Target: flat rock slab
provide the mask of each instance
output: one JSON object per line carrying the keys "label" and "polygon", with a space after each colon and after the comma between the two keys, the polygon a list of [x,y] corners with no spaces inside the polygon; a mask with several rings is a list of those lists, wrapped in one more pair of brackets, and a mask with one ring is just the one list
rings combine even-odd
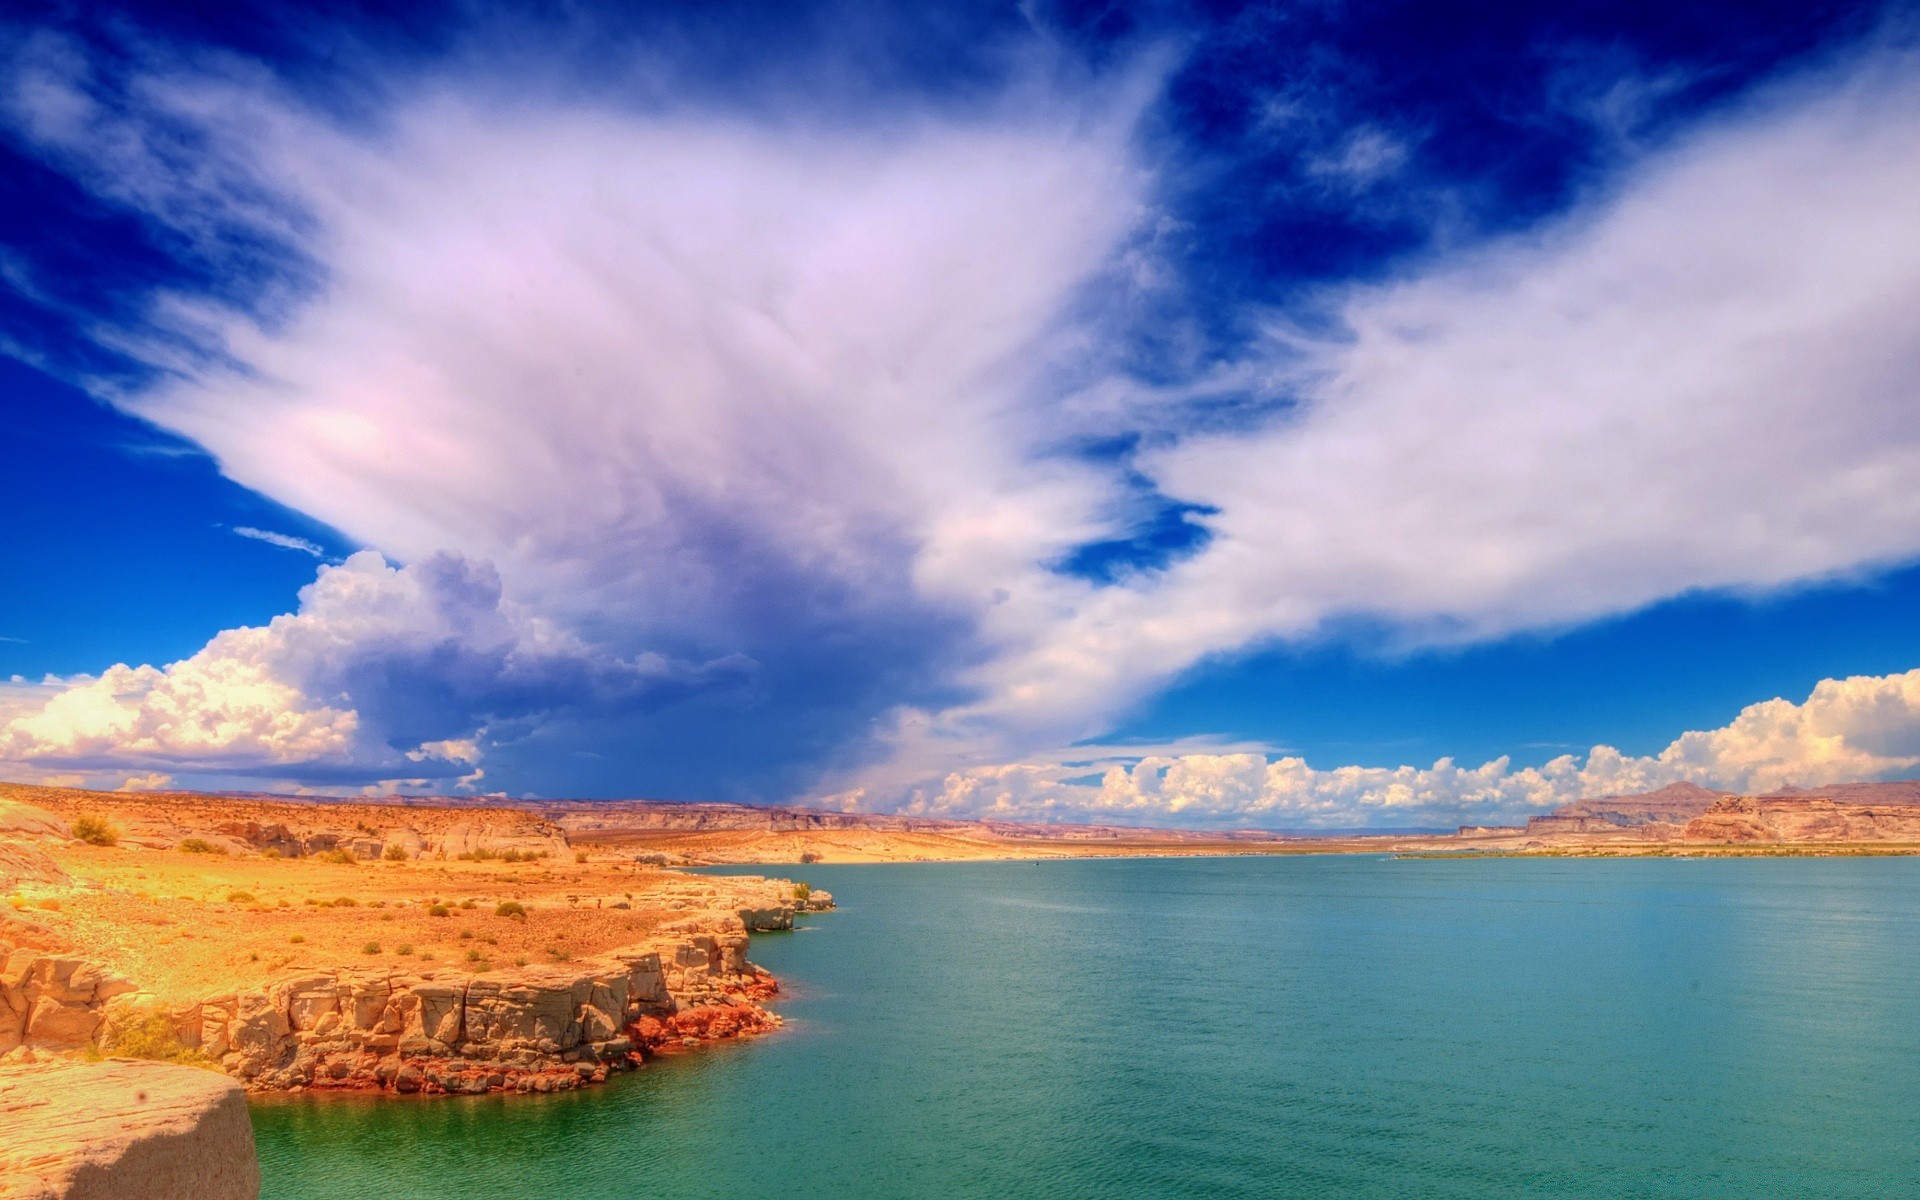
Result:
{"label": "flat rock slab", "polygon": [[260,1175],[244,1092],[236,1081],[207,1070],[165,1063],[112,1059],[95,1063],[68,1061],[0,1067],[0,1200],[255,1200],[260,1193]]}

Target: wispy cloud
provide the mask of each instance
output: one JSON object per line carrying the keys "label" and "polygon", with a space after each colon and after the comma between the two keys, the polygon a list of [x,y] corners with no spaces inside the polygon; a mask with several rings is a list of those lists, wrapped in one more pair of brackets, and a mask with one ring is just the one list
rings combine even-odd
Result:
{"label": "wispy cloud", "polygon": [[324,548],[309,540],[295,536],[246,526],[235,526],[231,531],[242,537],[263,542],[281,548],[298,551],[323,560],[329,557]]}

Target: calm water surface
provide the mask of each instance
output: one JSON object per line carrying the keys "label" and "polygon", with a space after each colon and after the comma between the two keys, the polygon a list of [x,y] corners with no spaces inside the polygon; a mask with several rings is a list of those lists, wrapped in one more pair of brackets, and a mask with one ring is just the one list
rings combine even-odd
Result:
{"label": "calm water surface", "polygon": [[565,1195],[570,1200],[641,1197],[1125,1197],[1920,1196],[1920,860],[1406,860],[1311,857],[792,868],[841,903],[796,933],[755,936],[753,956],[789,985],[788,1029],[770,1038],[658,1063],[605,1087],[565,1096],[392,1102],[316,1097],[263,1103],[254,1112],[268,1199]]}

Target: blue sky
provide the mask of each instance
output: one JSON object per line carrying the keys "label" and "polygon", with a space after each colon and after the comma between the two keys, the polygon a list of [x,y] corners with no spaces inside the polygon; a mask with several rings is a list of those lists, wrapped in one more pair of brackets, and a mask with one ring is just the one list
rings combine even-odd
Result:
{"label": "blue sky", "polygon": [[326,6],[31,6],[0,27],[0,473],[11,584],[1,594],[0,776],[87,784],[745,799],[957,815],[1266,827],[1420,826],[1515,817],[1581,795],[1686,779],[1743,789],[1920,771],[1920,509],[1907,482],[1920,462],[1920,228],[1920,69],[1907,5],[1299,5],[754,5],[411,8],[404,19]]}

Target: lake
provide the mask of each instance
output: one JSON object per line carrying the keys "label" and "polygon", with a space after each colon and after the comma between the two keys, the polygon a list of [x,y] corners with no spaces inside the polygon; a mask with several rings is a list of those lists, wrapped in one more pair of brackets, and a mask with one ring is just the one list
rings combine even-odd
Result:
{"label": "lake", "polygon": [[565,1195],[568,1199],[778,1196],[911,1198],[1731,1196],[1860,1197],[1920,1194],[1920,859],[1411,859],[1311,856],[767,868],[832,890],[840,911],[805,918],[802,930],[754,937],[752,957],[784,981],[787,1028],[769,1037],[658,1061],[604,1087],[558,1096],[406,1100],[327,1096],[268,1099],[253,1110],[268,1199]]}

